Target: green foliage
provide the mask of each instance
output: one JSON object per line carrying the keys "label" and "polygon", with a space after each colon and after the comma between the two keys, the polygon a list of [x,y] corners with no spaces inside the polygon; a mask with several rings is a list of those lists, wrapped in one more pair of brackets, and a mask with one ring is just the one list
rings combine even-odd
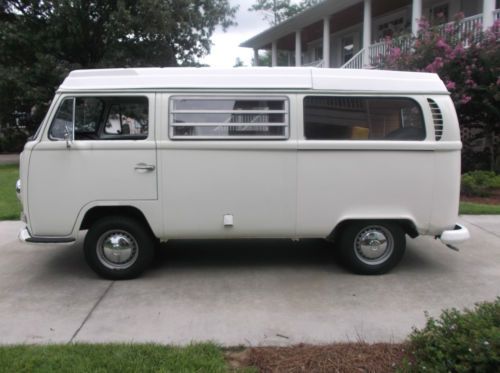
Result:
{"label": "green foliage", "polygon": [[438,319],[427,316],[426,326],[421,330],[414,330],[410,336],[410,350],[412,354],[412,364],[407,363],[402,370],[412,372],[495,372],[500,365],[500,297],[496,301],[477,304],[474,310],[459,311],[455,309],[445,310]]}
{"label": "green foliage", "polygon": [[34,130],[44,115],[56,89],[70,70],[81,68],[125,67],[144,66],[184,66],[197,65],[197,59],[207,54],[211,45],[210,38],[218,24],[224,29],[234,24],[233,20],[237,7],[231,7],[228,0],[201,0],[194,2],[190,0],[125,0],[115,1],[103,0],[85,1],[5,0],[0,2],[0,87],[0,125],[7,123],[14,124],[16,113],[29,113],[24,124]]}
{"label": "green foliage", "polygon": [[481,171],[477,170],[472,172],[464,173],[461,180],[461,191],[464,195],[471,196],[486,197],[490,195],[492,190],[500,187],[500,175],[498,175],[494,172],[490,171]]}
{"label": "green foliage", "polygon": [[27,133],[23,132],[23,131],[16,127],[11,127],[9,128],[5,128],[0,131],[0,153],[15,153],[21,151],[26,141]]}
{"label": "green foliage", "polygon": [[21,208],[15,192],[15,184],[19,176],[17,165],[0,165],[0,220],[15,220],[19,219]]}
{"label": "green foliage", "polygon": [[467,202],[460,202],[459,214],[464,215],[464,214],[475,215],[500,215],[500,205],[482,204]]}
{"label": "green foliage", "polygon": [[81,372],[181,372],[229,372],[221,349],[213,344],[206,343],[190,345],[185,347],[174,347],[151,344],[101,344],[40,345],[36,346],[25,345],[0,347],[0,370],[7,372],[55,372],[68,371],[76,373]]}
{"label": "green foliage", "polygon": [[[259,51],[259,57],[258,66],[271,66],[272,64],[271,51],[267,50],[263,50],[265,51]],[[278,50],[277,61],[278,66],[288,66],[288,55],[285,51],[281,50]],[[253,58],[252,61],[252,66],[257,66]]]}
{"label": "green foliage", "polygon": [[252,11],[256,11],[263,14],[263,19],[270,23],[272,25],[278,24],[312,6],[317,4],[322,0],[303,0],[299,3],[296,4],[291,2],[291,0],[256,0],[256,3],[247,10]]}
{"label": "green foliage", "polygon": [[[389,42],[391,44],[390,53],[386,56],[381,56],[378,61],[374,61],[378,68],[395,70],[437,72],[450,92],[455,105],[461,126],[470,129],[472,136],[464,140],[463,170],[471,170],[479,167],[494,170],[499,152],[499,144],[494,140],[500,129],[500,23],[498,19],[488,31],[482,32],[480,24],[467,30],[460,26],[464,14],[458,14],[454,23],[450,23],[438,27],[431,25],[423,18],[420,22],[420,29],[417,36],[411,38],[410,42],[404,42],[405,38],[396,38]],[[485,157],[474,150],[474,141],[479,138],[485,138]]]}
{"label": "green foliage", "polygon": [[234,67],[244,67],[245,65],[243,61],[244,60],[242,60],[238,57],[237,57],[233,66]]}

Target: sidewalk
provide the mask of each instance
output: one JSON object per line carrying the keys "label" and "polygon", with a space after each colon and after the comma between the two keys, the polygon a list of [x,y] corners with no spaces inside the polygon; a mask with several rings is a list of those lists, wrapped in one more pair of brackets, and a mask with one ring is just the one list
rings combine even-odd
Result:
{"label": "sidewalk", "polygon": [[15,154],[0,154],[0,165],[19,164],[19,154],[13,153]]}

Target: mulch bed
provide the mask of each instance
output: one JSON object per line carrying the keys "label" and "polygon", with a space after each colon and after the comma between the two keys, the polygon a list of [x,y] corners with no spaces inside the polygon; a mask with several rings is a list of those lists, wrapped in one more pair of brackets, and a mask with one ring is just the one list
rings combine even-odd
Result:
{"label": "mulch bed", "polygon": [[369,373],[388,372],[394,372],[407,354],[406,344],[381,343],[371,344],[361,342],[359,343],[344,343],[325,345],[306,345],[302,344],[289,347],[253,347],[238,351],[226,352],[226,359],[232,368],[255,367],[262,373],[270,373],[285,372],[289,373],[302,372],[325,372],[338,373],[365,372]]}
{"label": "mulch bed", "polygon": [[461,198],[460,198],[462,202],[470,202],[474,203],[485,204],[500,205],[500,189],[497,189],[492,191],[490,196],[488,197],[469,197],[461,194]]}

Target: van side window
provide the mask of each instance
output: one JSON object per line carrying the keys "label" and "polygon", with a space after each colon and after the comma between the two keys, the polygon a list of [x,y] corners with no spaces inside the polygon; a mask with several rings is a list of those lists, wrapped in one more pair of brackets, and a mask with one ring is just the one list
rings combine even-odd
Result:
{"label": "van side window", "polygon": [[105,140],[128,139],[134,140],[147,138],[148,132],[148,99],[144,97],[112,97],[108,96],[98,97],[86,97],[67,98],[63,101],[52,123],[48,136],[53,140],[61,140],[65,138],[65,134],[69,134],[71,139],[74,131],[74,140]]}
{"label": "van side window", "polygon": [[289,114],[287,98],[250,98],[246,97],[230,98],[211,98],[173,97],[170,101],[170,116],[169,131],[171,139],[288,139],[288,123]]}
{"label": "van side window", "polygon": [[92,97],[78,97],[75,102],[75,140],[94,139],[98,139],[99,122],[104,108],[104,101],[98,98]]}
{"label": "van side window", "polygon": [[147,137],[148,131],[148,103],[146,98],[138,98],[133,100],[125,100],[113,102],[110,106],[103,131],[105,135],[124,136],[132,136],[144,138]]}
{"label": "van side window", "polygon": [[416,101],[406,98],[379,98],[324,96],[307,96],[304,100],[304,119],[305,135],[306,139],[329,140],[394,140],[398,141],[419,140],[425,140],[425,126],[421,109]]}

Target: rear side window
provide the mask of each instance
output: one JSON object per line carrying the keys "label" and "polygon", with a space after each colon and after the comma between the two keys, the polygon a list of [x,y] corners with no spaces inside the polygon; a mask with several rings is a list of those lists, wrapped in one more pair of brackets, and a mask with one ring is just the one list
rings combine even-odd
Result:
{"label": "rear side window", "polygon": [[148,138],[148,99],[144,97],[124,97],[120,96],[86,97],[71,97],[63,100],[53,120],[48,136],[53,140],[64,139],[67,135],[70,139],[79,140],[112,140],[127,139],[136,140]]}
{"label": "rear side window", "polygon": [[356,97],[322,96],[307,96],[304,100],[304,121],[305,135],[306,139],[326,140],[425,140],[425,127],[421,109],[416,101],[405,98],[378,98]]}
{"label": "rear side window", "polygon": [[287,98],[250,98],[246,97],[230,98],[214,98],[204,97],[200,98],[184,97],[172,97],[170,102],[169,134],[171,139],[288,139],[288,132],[289,112]]}

